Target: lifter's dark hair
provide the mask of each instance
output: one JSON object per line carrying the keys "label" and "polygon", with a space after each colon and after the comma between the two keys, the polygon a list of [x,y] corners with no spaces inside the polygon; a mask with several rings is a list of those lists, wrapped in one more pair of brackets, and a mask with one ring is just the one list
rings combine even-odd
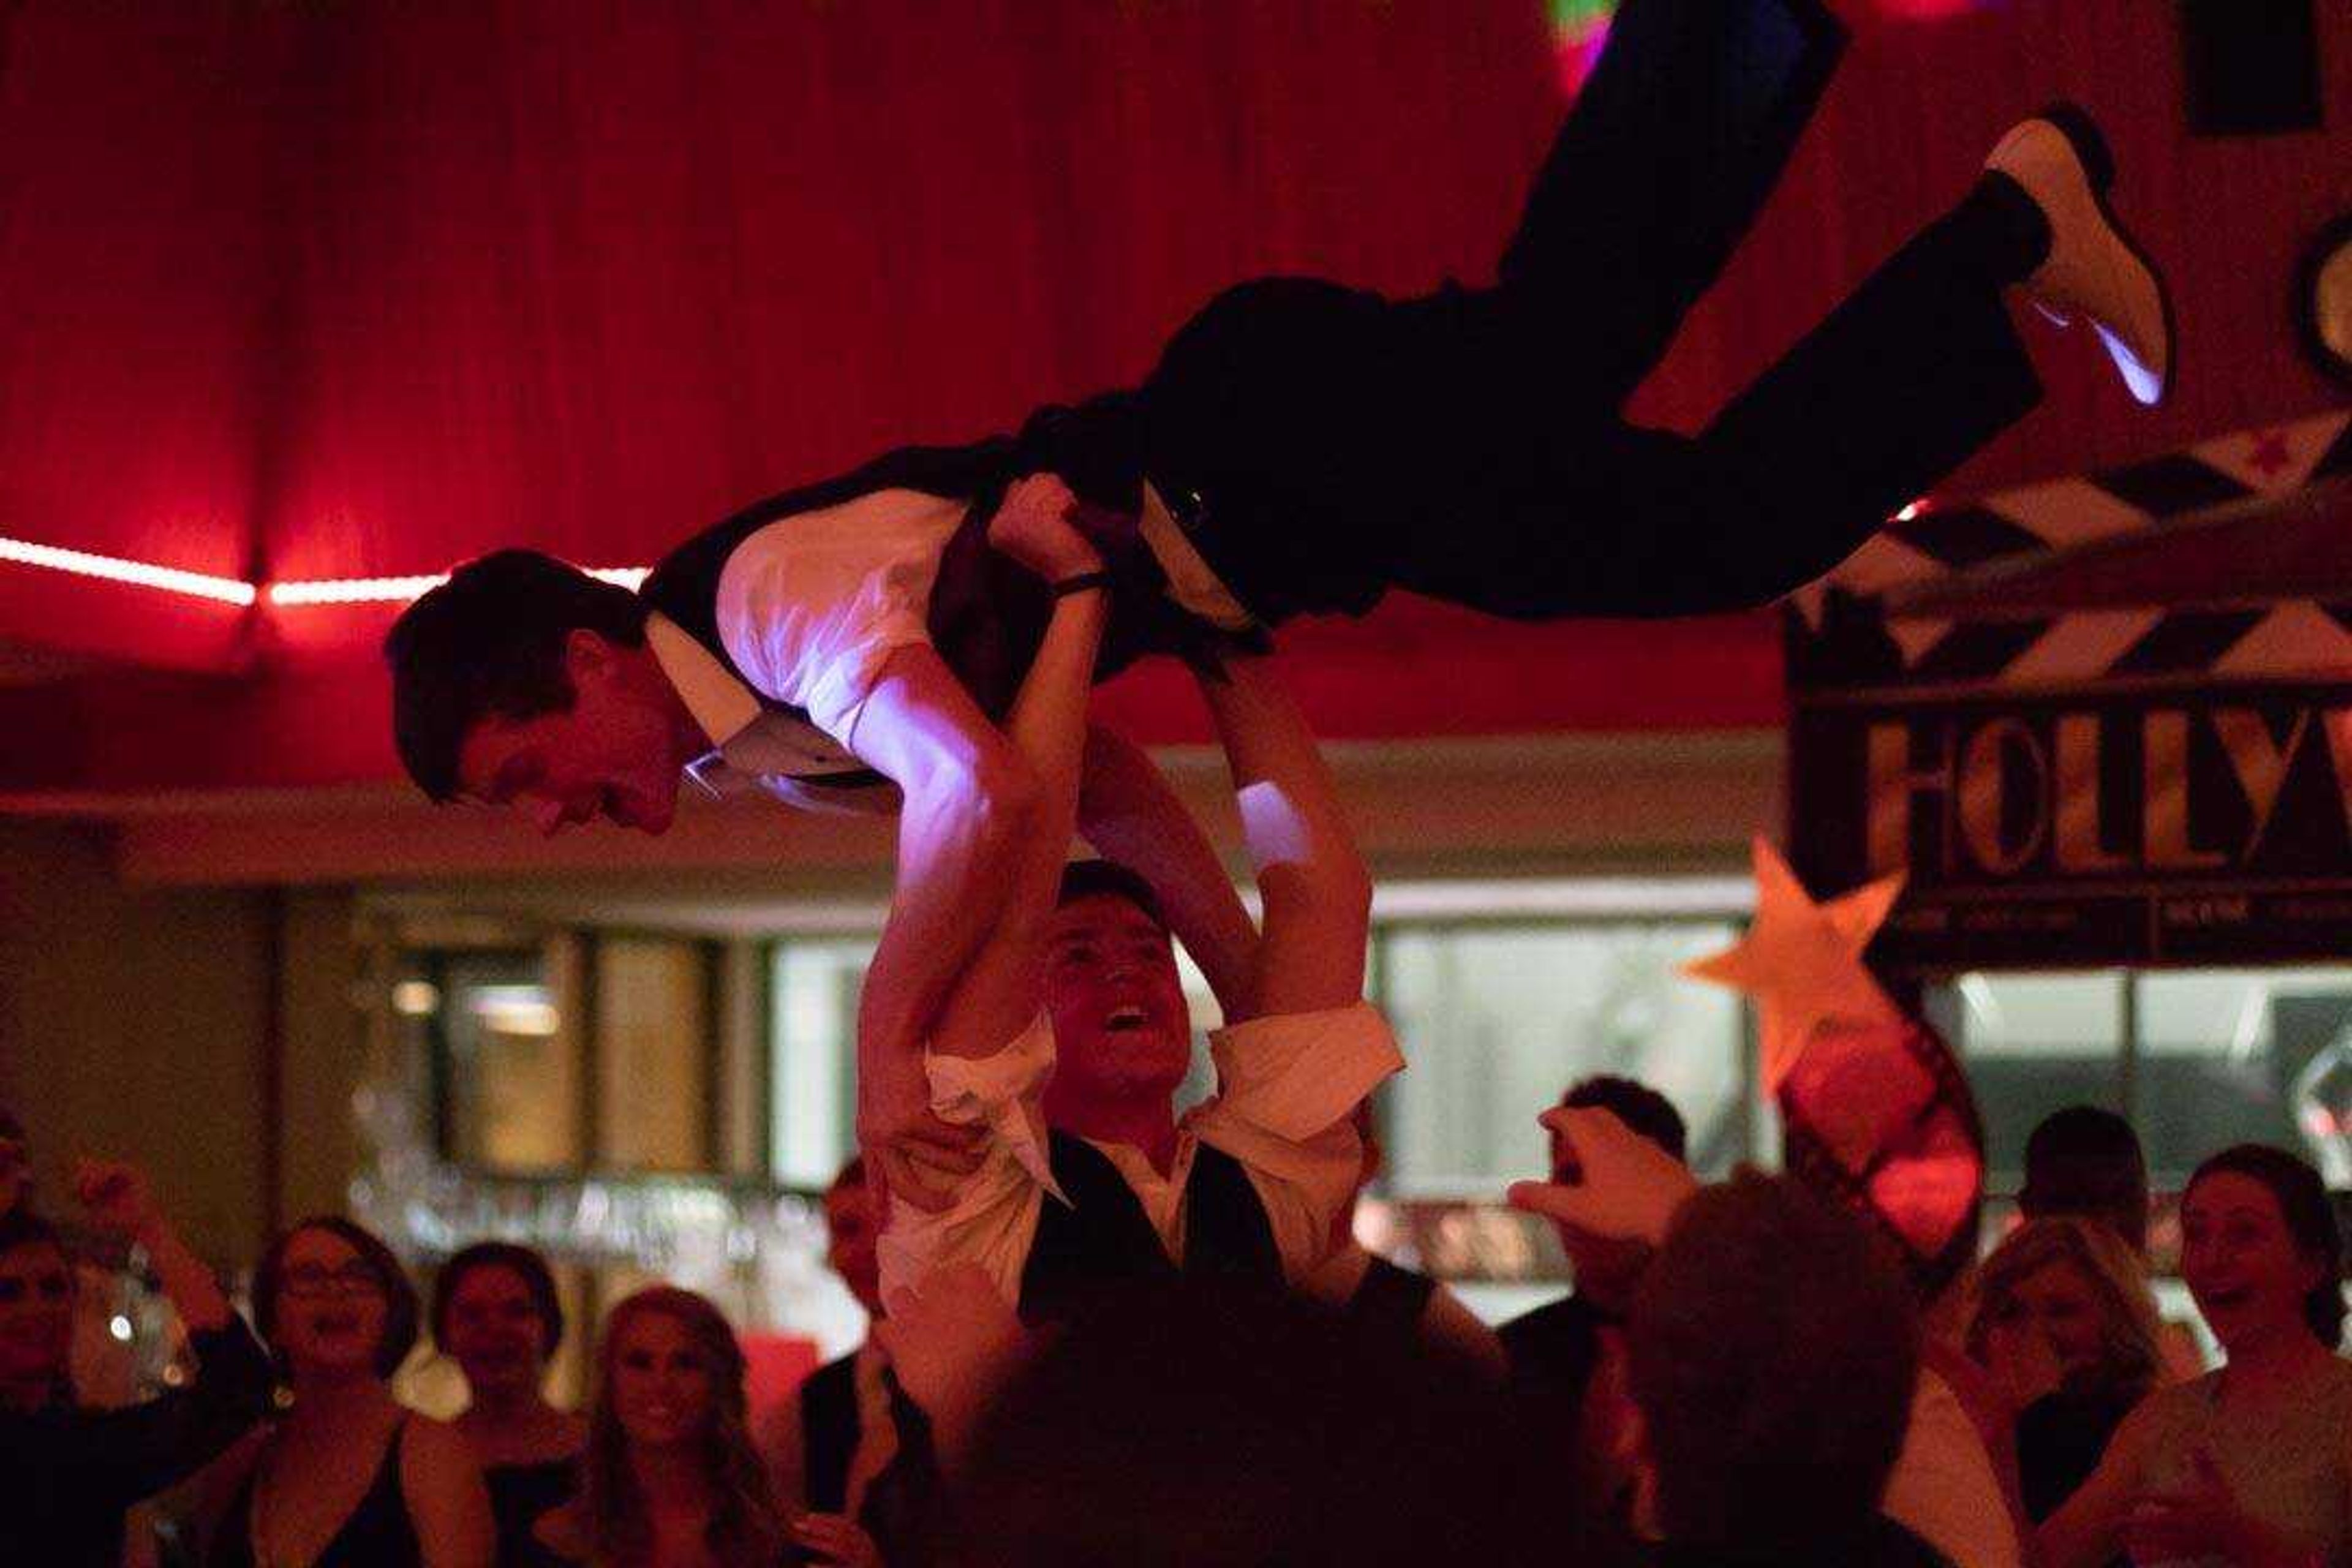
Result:
{"label": "lifter's dark hair", "polygon": [[1065,866],[1056,898],[1056,908],[1090,896],[1108,896],[1121,899],[1136,906],[1156,924],[1165,930],[1168,924],[1150,883],[1138,872],[1118,861],[1097,858],[1073,860]]}
{"label": "lifter's dark hair", "polygon": [[383,649],[393,678],[394,739],[402,762],[413,780],[435,802],[446,803],[458,794],[458,758],[465,736],[488,716],[520,721],[569,709],[575,697],[564,663],[568,634],[583,629],[632,647],[643,644],[648,606],[637,595],[540,552],[510,548],[466,563],[405,610],[388,632]]}

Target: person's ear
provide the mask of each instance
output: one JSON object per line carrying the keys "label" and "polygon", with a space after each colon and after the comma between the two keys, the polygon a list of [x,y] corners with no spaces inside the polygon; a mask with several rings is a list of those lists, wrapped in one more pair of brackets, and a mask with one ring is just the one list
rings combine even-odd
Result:
{"label": "person's ear", "polygon": [[564,645],[564,665],[566,673],[576,689],[587,680],[606,671],[613,664],[616,652],[613,644],[599,634],[586,627],[574,627],[566,634]]}

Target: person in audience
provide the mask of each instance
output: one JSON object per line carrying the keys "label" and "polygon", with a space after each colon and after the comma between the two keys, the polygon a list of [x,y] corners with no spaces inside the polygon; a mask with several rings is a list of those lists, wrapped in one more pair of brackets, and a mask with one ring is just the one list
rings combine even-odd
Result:
{"label": "person in audience", "polygon": [[193,1379],[143,1404],[101,1411],[77,1407],[68,1373],[76,1286],[74,1268],[56,1231],[15,1203],[0,1213],[0,1536],[15,1545],[6,1561],[47,1568],[114,1568],[125,1556],[125,1513],[141,1500],[177,1482],[219,1455],[261,1419],[269,1404],[270,1374],[267,1358],[205,1268],[184,1246],[162,1215],[139,1169],[121,1163],[84,1163],[74,1184],[91,1226],[142,1250],[189,1333],[197,1365]]}
{"label": "person in audience", "polygon": [[[2012,1514],[1978,1429],[1949,1387],[1922,1364],[1916,1315],[1919,1281],[1904,1272],[1914,1292],[1906,1389],[1909,1409],[1879,1496],[1883,1513],[1958,1568],[2013,1568],[2021,1556]],[[1539,1119],[1562,1146],[1559,1158],[1574,1181],[1516,1184],[1511,1203],[1591,1236],[1634,1246],[1658,1243],[1675,1209],[1696,1184],[1685,1166],[1601,1107],[1560,1107]]]}
{"label": "person in audience", "polygon": [[2116,1429],[2093,1475],[2037,1532],[2038,1557],[2044,1568],[2088,1568],[2127,1550],[2137,1563],[2221,1563],[2234,1568],[2336,1568],[2352,1561],[2352,1365],[2336,1354],[2345,1319],[2343,1240],[2326,1187],[2310,1164],[2279,1149],[2243,1143],[2205,1160],[2191,1177],[2181,1202],[2183,1279],[2227,1360],[2220,1371],[2151,1394]]}
{"label": "person in audience", "polygon": [[[1648,1245],[1591,1234],[1564,1223],[1553,1226],[1572,1268],[1573,1288],[1569,1294],[1506,1323],[1499,1331],[1515,1392],[1527,1408],[1532,1426],[1581,1468],[1586,1495],[1622,1509],[1631,1475],[1626,1467],[1628,1402],[1624,1375],[1622,1316],[1652,1257]],[[1679,1163],[1686,1161],[1687,1130],[1682,1116],[1663,1094],[1631,1079],[1603,1073],[1570,1084],[1559,1103],[1563,1108],[1602,1108]],[[1572,1152],[1562,1137],[1550,1133],[1550,1170],[1555,1183],[1573,1180]]]}
{"label": "person in audience", "polygon": [[[2074,1216],[2105,1225],[2124,1239],[2139,1263],[2144,1283],[2148,1276],[2150,1189],[2145,1159],[2137,1133],[2125,1118],[2099,1107],[2078,1105],[2062,1109],[2042,1121],[2028,1137],[2019,1208],[2025,1219]],[[2159,1380],[2167,1383],[2190,1380],[2204,1372],[2203,1352],[2187,1325],[2158,1320]]]}
{"label": "person in audience", "polygon": [[[885,1296],[959,1258],[979,1263],[1004,1299],[1034,1318],[1051,1316],[1107,1279],[1197,1272],[1241,1273],[1268,1287],[1302,1282],[1330,1256],[1336,1216],[1353,1201],[1364,1159],[1349,1112],[1401,1061],[1384,1020],[1361,999],[1370,891],[1315,742],[1261,658],[1230,657],[1198,679],[1226,751],[1265,908],[1263,930],[1252,925],[1202,831],[1139,755],[1089,772],[1089,801],[1077,800],[1086,683],[1104,613],[1096,590],[1059,597],[1044,648],[1013,709],[1013,736],[1052,811],[1028,845],[1006,912],[950,996],[925,1058],[930,1107],[950,1122],[982,1131],[942,1211],[894,1203],[880,1245]],[[1191,1063],[1191,1026],[1171,942],[1181,934],[1217,992],[1227,1025],[1213,1039],[1221,1091],[1179,1121],[1171,1100]],[[1087,579],[1096,557],[1057,509],[1041,508],[1018,520],[1033,531],[1022,562],[1050,581]],[[1062,862],[1077,811],[1091,817],[1090,836],[1133,863]],[[913,1121],[902,1110],[876,1119],[888,1127]]]}
{"label": "person in audience", "polygon": [[1747,1174],[1692,1195],[1675,1215],[1654,1264],[1644,1272],[1627,1317],[1625,1353],[1663,1564],[1867,1568],[1927,1568],[1942,1561],[1926,1542],[1880,1512],[1880,1499],[1904,1437],[1919,1342],[1914,1300],[1885,1248],[1853,1216],[1790,1180]]}
{"label": "person in audience", "polygon": [[[1920,1313],[1921,1339],[1908,1424],[1883,1500],[1884,1512],[1927,1542],[1958,1568],[2021,1568],[2028,1523],[2018,1484],[2011,1412],[1988,1375],[1965,1350],[1966,1309],[1971,1280],[1969,1247],[1962,1245],[1929,1260],[1906,1253],[1904,1268]],[[1972,1239],[1977,1223],[1971,1218],[1965,1234]]]}
{"label": "person in audience", "polygon": [[471,1445],[455,1426],[407,1411],[394,1398],[388,1383],[416,1342],[419,1314],[417,1296],[394,1255],[376,1236],[349,1219],[325,1215],[305,1219],[281,1235],[262,1256],[253,1281],[253,1310],[291,1400],[256,1452],[207,1553],[210,1568],[259,1568],[297,1563],[320,1568],[491,1568],[497,1536],[488,1498]]}
{"label": "person in audience", "polygon": [[2030,1133],[2025,1151],[2023,1182],[2018,1196],[2019,1210],[2025,1218],[2075,1217],[2107,1224],[2137,1255],[2147,1255],[2150,1187],[2143,1151],[2129,1121],[2111,1111],[2087,1104],[2063,1108],[2041,1121]]}
{"label": "person in audience", "polygon": [[824,1194],[828,1264],[866,1313],[870,1333],[856,1349],[813,1372],[772,1414],[764,1447],[772,1468],[776,1498],[803,1542],[819,1534],[831,1539],[842,1562],[859,1561],[858,1552],[880,1558],[866,1513],[868,1492],[898,1453],[898,1399],[885,1376],[889,1358],[871,1331],[884,1317],[876,1250],[877,1232],[866,1162],[855,1155],[841,1167]]}
{"label": "person in audience", "polygon": [[2122,1418],[2158,1384],[2161,1365],[2158,1320],[2142,1268],[2121,1237],[2101,1222],[2070,1217],[2030,1219],[2003,1241],[1979,1268],[1967,1350],[1986,1371],[2011,1416],[2023,1509],[2033,1522],[2045,1519],[2089,1477]]}
{"label": "person in audience", "polygon": [[746,1426],[745,1362],[730,1325],[706,1297],[673,1287],[656,1285],[630,1295],[614,1308],[604,1326],[582,1494],[540,1520],[534,1537],[545,1554],[557,1562],[635,1568],[774,1568],[789,1550],[787,1531]]}
{"label": "person in audience", "polygon": [[1245,1279],[1197,1277],[1111,1282],[1034,1341],[980,1413],[956,1476],[957,1525],[941,1545],[953,1568],[1364,1568],[1563,1563],[1597,1568],[1610,1561],[1585,1539],[1583,1510],[1516,1431],[1502,1391],[1426,1341],[1352,1332],[1342,1313],[1306,1297],[1265,1291]]}
{"label": "person in audience", "polygon": [[533,1521],[578,1490],[578,1460],[587,1439],[587,1422],[580,1415],[556,1408],[544,1394],[548,1365],[563,1341],[565,1316],[553,1276],[545,1259],[531,1248],[503,1242],[482,1242],[466,1247],[446,1260],[434,1281],[429,1324],[436,1347],[457,1362],[466,1377],[470,1403],[456,1422],[481,1466],[497,1526],[499,1560],[502,1564],[524,1561]]}
{"label": "person in audience", "polygon": [[1702,1190],[1683,1163],[1599,1106],[1555,1108],[1541,1120],[1561,1144],[1566,1181],[1516,1183],[1510,1204],[1589,1235],[1655,1249],[1627,1312],[1626,1358],[1643,1490],[1638,1514],[1664,1540],[1663,1561],[1679,1565],[1872,1564],[1923,1568],[1944,1560],[1918,1536],[1885,1516],[1881,1501],[1908,1425],[1920,1343],[1916,1298],[1889,1246],[1854,1215],[1789,1179],[1743,1175],[1728,1185]]}
{"label": "person in audience", "polygon": [[1355,1209],[1363,1189],[1378,1177],[1384,1155],[1369,1100],[1360,1102],[1350,1119],[1363,1150],[1356,1197],[1334,1214],[1330,1258],[1304,1282],[1307,1293],[1344,1310],[1358,1331],[1410,1342],[1425,1340],[1433,1348],[1450,1350],[1462,1363],[1499,1383],[1507,1376],[1507,1362],[1497,1336],[1442,1280],[1399,1264],[1360,1245],[1355,1231]]}
{"label": "person in audience", "polygon": [[[1515,1384],[1571,1415],[1582,1406],[1584,1390],[1603,1351],[1604,1330],[1616,1331],[1650,1258],[1646,1246],[1589,1234],[1565,1223],[1553,1226],[1572,1268],[1572,1291],[1504,1325],[1499,1335],[1509,1357]],[[1687,1130],[1682,1116],[1663,1094],[1633,1079],[1603,1073],[1573,1083],[1558,1102],[1562,1108],[1601,1108],[1680,1163],[1686,1160]],[[1551,1180],[1559,1184],[1574,1180],[1571,1149],[1561,1136],[1549,1133]]]}
{"label": "person in audience", "polygon": [[[76,1405],[81,1409],[117,1408],[141,1401],[146,1394],[139,1355],[112,1331],[121,1308],[125,1265],[119,1237],[68,1238],[68,1253],[74,1275],[74,1308],[68,1370]],[[23,1124],[6,1107],[0,1107],[0,1215],[20,1207],[37,1213],[42,1209],[34,1150]]]}

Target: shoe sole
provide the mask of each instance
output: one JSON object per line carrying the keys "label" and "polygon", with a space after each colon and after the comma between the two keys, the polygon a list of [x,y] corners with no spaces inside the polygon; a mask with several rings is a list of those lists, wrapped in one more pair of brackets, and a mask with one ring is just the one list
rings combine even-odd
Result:
{"label": "shoe sole", "polygon": [[2116,162],[2106,139],[2088,112],[2072,101],[2059,101],[2045,108],[2039,116],[2064,136],[2085,172],[2093,199],[2103,219],[2126,251],[2150,275],[2157,290],[2166,349],[2165,369],[2152,407],[2168,402],[2177,377],[2179,345],[2173,300],[2164,270],[2114,210],[2108,196],[2116,174]]}

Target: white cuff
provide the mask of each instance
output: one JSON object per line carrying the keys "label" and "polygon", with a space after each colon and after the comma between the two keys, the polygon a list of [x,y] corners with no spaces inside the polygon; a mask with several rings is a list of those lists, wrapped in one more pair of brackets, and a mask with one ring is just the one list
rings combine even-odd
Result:
{"label": "white cuff", "polygon": [[923,1058],[931,1110],[941,1120],[954,1125],[985,1125],[994,1142],[1009,1152],[1041,1187],[1066,1205],[1068,1201],[1055,1182],[1034,1106],[1055,1068],[1055,1042],[1049,1019],[1040,1012],[1018,1037],[987,1058],[940,1057],[927,1050]]}
{"label": "white cuff", "polygon": [[1404,1068],[1404,1061],[1388,1021],[1375,1006],[1361,1001],[1342,1008],[1261,1017],[1211,1033],[1211,1050],[1219,1076],[1218,1100],[1225,1112],[1291,1142],[1304,1142],[1341,1121],[1386,1078]]}

